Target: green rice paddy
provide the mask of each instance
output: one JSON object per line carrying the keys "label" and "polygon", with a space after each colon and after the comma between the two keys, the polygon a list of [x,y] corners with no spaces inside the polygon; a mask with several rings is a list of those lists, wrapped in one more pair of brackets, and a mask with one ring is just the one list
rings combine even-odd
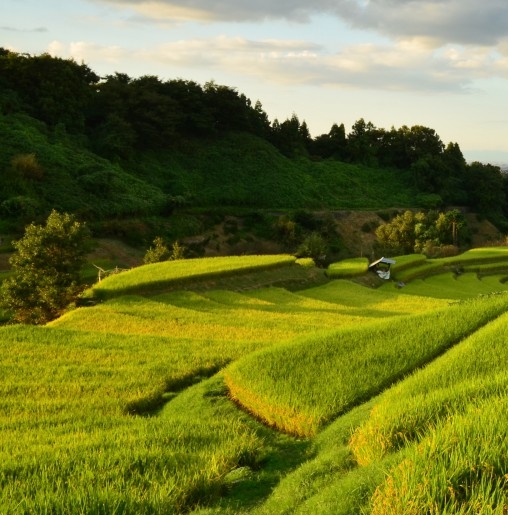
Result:
{"label": "green rice paddy", "polygon": [[[506,395],[508,391],[506,337],[508,298],[502,271],[507,249],[488,249],[469,253],[454,261],[464,268],[459,276],[451,270],[413,280],[398,288],[396,279],[375,290],[343,278],[293,291],[277,286],[234,291],[220,288],[220,277],[297,265],[291,256],[225,259],[209,264],[197,261],[149,265],[104,280],[88,293],[89,298],[105,299],[94,306],[77,308],[45,327],[7,326],[0,329],[0,514],[272,514],[503,513],[507,505]],[[424,264],[419,256],[400,260],[400,271],[408,272]],[[488,265],[494,276],[464,271],[466,266]],[[199,280],[208,287],[185,289]]]}

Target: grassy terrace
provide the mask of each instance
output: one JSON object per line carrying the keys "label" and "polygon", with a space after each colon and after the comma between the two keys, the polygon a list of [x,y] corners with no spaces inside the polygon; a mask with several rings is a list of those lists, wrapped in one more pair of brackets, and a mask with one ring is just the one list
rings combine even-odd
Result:
{"label": "grassy terrace", "polygon": [[393,268],[394,277],[400,281],[409,281],[419,277],[423,277],[449,269],[482,273],[505,271],[508,275],[508,247],[489,247],[470,250],[459,255],[445,258],[431,259],[426,259],[420,255],[403,256],[395,259],[399,262]]}
{"label": "grassy terrace", "polygon": [[[205,289],[178,289],[197,282],[187,282],[178,262],[146,266],[104,281],[104,302],[73,310],[45,327],[8,326],[0,329],[0,394],[0,514],[167,514],[222,515],[434,513],[502,514],[506,500],[506,363],[507,296],[500,275],[481,278],[471,272],[455,277],[451,272],[409,282],[400,290],[389,283],[375,290],[341,278],[291,292],[283,287],[256,287],[249,277],[249,290],[235,291],[222,288],[246,266],[253,275],[287,271],[294,267],[313,277],[314,269],[293,264],[292,257],[282,256],[252,261],[231,258],[207,269],[203,260],[186,261],[187,272],[214,276]],[[422,258],[408,257],[407,271]],[[487,253],[472,253],[477,259],[494,259]],[[131,287],[138,293],[122,294]]]}
{"label": "grassy terrace", "polygon": [[286,266],[295,263],[296,258],[288,255],[267,255],[263,256],[242,256],[203,258],[157,263],[136,268],[117,274],[109,276],[96,285],[88,292],[88,296],[104,299],[132,293],[145,292],[151,292],[165,289],[169,287],[176,287],[194,280],[209,280],[225,276]]}
{"label": "grassy terrace", "polygon": [[332,278],[339,278],[350,277],[363,274],[368,270],[369,263],[367,258],[354,258],[350,259],[346,259],[336,263],[332,263],[328,268],[326,272],[327,277]]}

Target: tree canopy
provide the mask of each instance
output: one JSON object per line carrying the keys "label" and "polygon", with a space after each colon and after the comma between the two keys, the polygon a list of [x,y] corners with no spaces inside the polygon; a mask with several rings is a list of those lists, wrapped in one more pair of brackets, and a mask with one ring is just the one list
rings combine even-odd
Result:
{"label": "tree canopy", "polygon": [[394,217],[390,222],[380,225],[376,230],[377,239],[380,246],[397,254],[423,253],[430,255],[438,253],[443,246],[455,246],[465,243],[469,235],[465,218],[459,210],[455,209],[443,212],[432,211],[422,212],[415,212],[408,210]]}
{"label": "tree canopy", "polygon": [[[0,48],[0,115],[27,115],[40,123],[40,132],[58,141],[67,136],[104,161],[98,162],[95,170],[75,170],[79,183],[86,192],[104,191],[120,179],[116,169],[110,169],[111,164],[120,163],[134,170],[139,153],[147,154],[181,149],[200,141],[211,141],[232,133],[246,133],[267,142],[286,158],[305,158],[313,161],[334,160],[376,168],[400,171],[414,190],[423,195],[431,195],[440,206],[468,206],[497,221],[508,217],[508,182],[499,167],[477,163],[467,164],[458,143],[452,142],[445,144],[434,129],[420,125],[383,129],[360,117],[347,132],[344,124],[334,123],[328,133],[312,137],[307,123],[294,113],[286,119],[270,121],[259,100],[253,102],[234,88],[211,81],[201,85],[191,80],[177,79],[163,80],[156,76],[149,75],[133,78],[122,72],[100,77],[85,64],[44,54],[37,56],[13,52]],[[32,167],[32,175],[21,177],[28,185],[9,179],[9,191],[2,185],[0,196],[0,210],[9,215],[19,209],[29,217],[38,210],[34,182],[43,180],[43,168]],[[29,146],[35,135],[25,127],[15,132],[22,145],[17,141],[10,143],[12,148]],[[19,169],[13,166],[1,172],[15,176]],[[24,148],[19,152],[29,155],[34,151]],[[172,184],[169,172],[164,184]],[[163,191],[172,196],[174,191]]]}
{"label": "tree canopy", "polygon": [[31,224],[26,227],[24,236],[13,244],[16,251],[10,259],[13,274],[2,283],[0,292],[3,306],[13,312],[13,321],[31,324],[43,324],[57,317],[72,302],[76,299],[81,290],[80,281],[80,270],[84,262],[85,255],[89,248],[89,232],[86,225],[76,220],[75,216],[53,210],[44,225]]}

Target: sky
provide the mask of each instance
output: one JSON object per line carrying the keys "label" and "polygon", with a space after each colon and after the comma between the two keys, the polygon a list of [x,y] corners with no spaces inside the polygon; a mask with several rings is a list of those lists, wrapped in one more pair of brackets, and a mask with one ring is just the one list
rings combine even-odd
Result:
{"label": "sky", "polygon": [[347,133],[360,117],[380,128],[420,125],[434,129],[444,143],[458,143],[466,159],[508,164],[508,0],[74,0],[0,0],[0,46],[16,52],[38,55],[44,53],[85,63],[97,74],[104,76],[120,72],[135,78],[144,75],[156,75],[162,80],[180,79],[193,80],[203,85],[209,81],[235,88],[254,102],[259,100],[271,121],[277,119],[281,122],[295,114],[308,125],[312,137],[328,132],[334,123],[343,123]]}

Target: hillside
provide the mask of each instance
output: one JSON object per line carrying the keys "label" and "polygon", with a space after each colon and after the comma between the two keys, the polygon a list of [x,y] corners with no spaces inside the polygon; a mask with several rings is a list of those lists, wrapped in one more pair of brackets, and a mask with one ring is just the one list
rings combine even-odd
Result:
{"label": "hillside", "polygon": [[[190,80],[176,79],[164,81],[151,75],[133,78],[121,73],[100,77],[85,64],[44,55],[33,56],[0,49],[0,234],[21,231],[28,221],[44,219],[52,208],[72,213],[91,223],[95,236],[123,238],[145,246],[164,229],[169,240],[204,233],[196,212],[238,215],[240,210],[293,210],[330,211],[461,207],[491,220],[502,233],[508,226],[506,219],[508,210],[506,177],[497,166],[475,162],[467,164],[457,143],[444,143],[432,128],[418,126],[382,129],[360,118],[348,132],[343,124],[335,123],[329,132],[312,138],[307,125],[294,114],[290,119],[270,121],[260,102],[254,102],[233,88],[211,82],[201,85]],[[184,207],[184,217],[177,218]]]}
{"label": "hillside", "polygon": [[331,209],[386,208],[394,206],[409,206],[417,203],[415,190],[409,186],[407,176],[395,170],[386,170],[381,173],[378,169],[335,161],[312,161],[307,158],[291,159],[282,155],[269,143],[255,136],[244,133],[231,133],[212,140],[188,140],[180,147],[164,151],[138,153],[135,158],[116,163],[101,157],[86,148],[81,140],[50,131],[42,124],[26,116],[0,116],[0,133],[3,143],[0,153],[0,168],[4,170],[0,202],[5,217],[16,212],[28,218],[52,207],[75,213],[92,220],[141,216],[168,216],[174,208],[183,205],[210,208],[220,206],[281,209]]}
{"label": "hillside", "polygon": [[[507,449],[505,412],[508,383],[506,371],[507,247],[474,250],[439,263],[441,274],[408,282],[402,290],[389,280],[375,290],[345,279],[327,280],[320,271],[287,255],[204,259],[148,265],[106,278],[87,293],[103,302],[72,310],[44,327],[12,326],[1,328],[0,346],[5,352],[1,362],[0,469],[5,484],[0,493],[0,513],[87,513],[231,515],[282,515],[287,513],[325,515],[406,515],[409,503],[416,513],[502,514],[506,504]],[[424,256],[400,256],[398,271],[406,273],[421,266]],[[301,282],[296,290],[274,282],[282,278]],[[446,266],[462,263],[465,273],[453,275]]]}

